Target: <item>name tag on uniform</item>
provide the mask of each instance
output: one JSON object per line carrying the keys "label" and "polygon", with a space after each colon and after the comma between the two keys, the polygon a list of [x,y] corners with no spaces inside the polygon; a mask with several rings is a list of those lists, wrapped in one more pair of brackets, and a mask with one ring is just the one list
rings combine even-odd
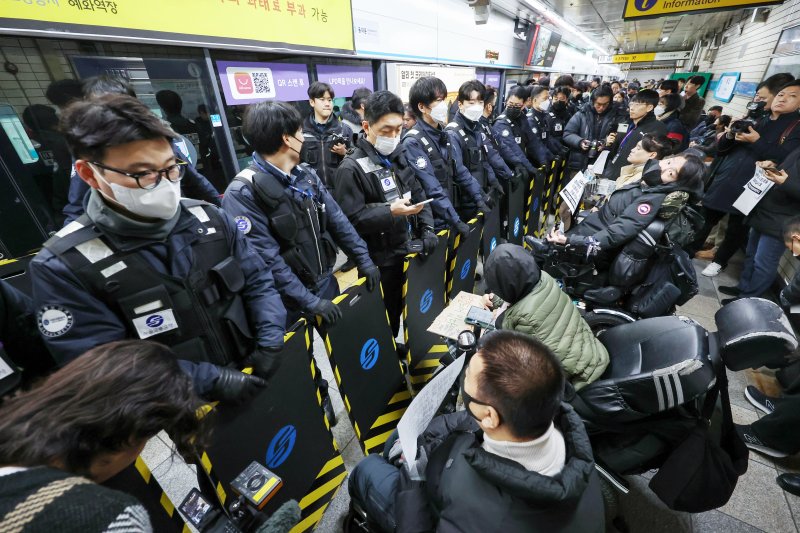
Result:
{"label": "name tag on uniform", "polygon": [[381,185],[384,192],[388,192],[397,189],[396,184],[394,180],[394,175],[387,175],[389,176],[382,177],[380,181],[381,181]]}
{"label": "name tag on uniform", "polygon": [[172,309],[167,309],[134,319],[133,324],[140,339],[144,339],[172,330],[178,329],[178,325],[175,319]]}
{"label": "name tag on uniform", "polygon": [[522,140],[521,137],[514,137],[515,141],[517,144],[521,144]]}
{"label": "name tag on uniform", "polygon": [[543,130],[541,138],[543,139],[543,140],[547,138],[547,133],[548,132],[544,131]]}

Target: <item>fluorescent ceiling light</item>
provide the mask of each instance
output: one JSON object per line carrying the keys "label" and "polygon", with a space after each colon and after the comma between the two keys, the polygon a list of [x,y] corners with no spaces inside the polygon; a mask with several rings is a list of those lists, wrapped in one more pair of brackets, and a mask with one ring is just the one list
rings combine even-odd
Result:
{"label": "fluorescent ceiling light", "polygon": [[580,38],[589,48],[593,48],[601,54],[606,54],[607,50],[603,47],[591,39],[585,36],[581,30],[567,21],[557,13],[538,0],[524,0],[524,2],[540,14],[548,19],[553,23],[574,36]]}

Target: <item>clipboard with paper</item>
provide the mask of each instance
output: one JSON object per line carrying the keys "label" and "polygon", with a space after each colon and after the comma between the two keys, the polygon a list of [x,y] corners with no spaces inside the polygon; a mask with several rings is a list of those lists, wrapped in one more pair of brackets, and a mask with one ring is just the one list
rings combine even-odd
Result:
{"label": "clipboard with paper", "polygon": [[745,185],[742,193],[733,204],[733,207],[748,216],[753,209],[772,187],[774,183],[768,179],[764,170],[760,167],[756,167],[754,175]]}
{"label": "clipboard with paper", "polygon": [[570,212],[574,214],[582,200],[585,187],[589,180],[585,176],[583,172],[578,172],[562,191],[560,193],[561,198],[570,210]]}

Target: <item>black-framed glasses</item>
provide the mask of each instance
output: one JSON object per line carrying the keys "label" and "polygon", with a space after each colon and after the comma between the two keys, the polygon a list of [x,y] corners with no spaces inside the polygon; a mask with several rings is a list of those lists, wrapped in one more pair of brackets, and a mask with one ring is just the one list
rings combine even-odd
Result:
{"label": "black-framed glasses", "polygon": [[91,162],[91,164],[99,168],[117,173],[133,179],[136,181],[138,187],[145,190],[151,190],[158,186],[162,179],[164,178],[173,183],[180,181],[183,177],[186,170],[187,162],[179,160],[174,164],[159,170],[154,169],[133,173],[126,172],[97,162]]}

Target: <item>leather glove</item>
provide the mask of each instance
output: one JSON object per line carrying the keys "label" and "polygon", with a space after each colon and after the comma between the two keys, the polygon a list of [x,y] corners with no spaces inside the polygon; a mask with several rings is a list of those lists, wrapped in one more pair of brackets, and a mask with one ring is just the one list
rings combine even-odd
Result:
{"label": "leather glove", "polygon": [[380,282],[380,272],[377,266],[373,265],[365,269],[359,269],[358,272],[359,277],[365,277],[367,290],[371,292],[377,287]]}
{"label": "leather glove", "polygon": [[269,379],[279,368],[281,361],[281,353],[282,347],[259,347],[249,356],[249,363],[253,366],[254,374],[264,379]]}
{"label": "leather glove", "polygon": [[423,243],[423,254],[428,255],[434,252],[438,244],[439,240],[436,234],[429,230],[425,230],[422,235],[421,239]]}
{"label": "leather glove", "polygon": [[[466,239],[469,235],[470,231],[469,225],[461,221],[455,222],[454,228],[460,235],[462,239]],[[480,210],[480,205],[479,208]]]}
{"label": "leather glove", "polygon": [[320,299],[318,304],[312,307],[311,311],[315,314],[320,316],[326,325],[333,325],[341,318],[342,312],[340,308],[330,300]]}
{"label": "leather glove", "polygon": [[220,375],[215,382],[209,394],[209,399],[238,404],[244,403],[256,395],[259,391],[267,385],[267,381],[259,377],[247,374],[237,370],[220,366]]}

